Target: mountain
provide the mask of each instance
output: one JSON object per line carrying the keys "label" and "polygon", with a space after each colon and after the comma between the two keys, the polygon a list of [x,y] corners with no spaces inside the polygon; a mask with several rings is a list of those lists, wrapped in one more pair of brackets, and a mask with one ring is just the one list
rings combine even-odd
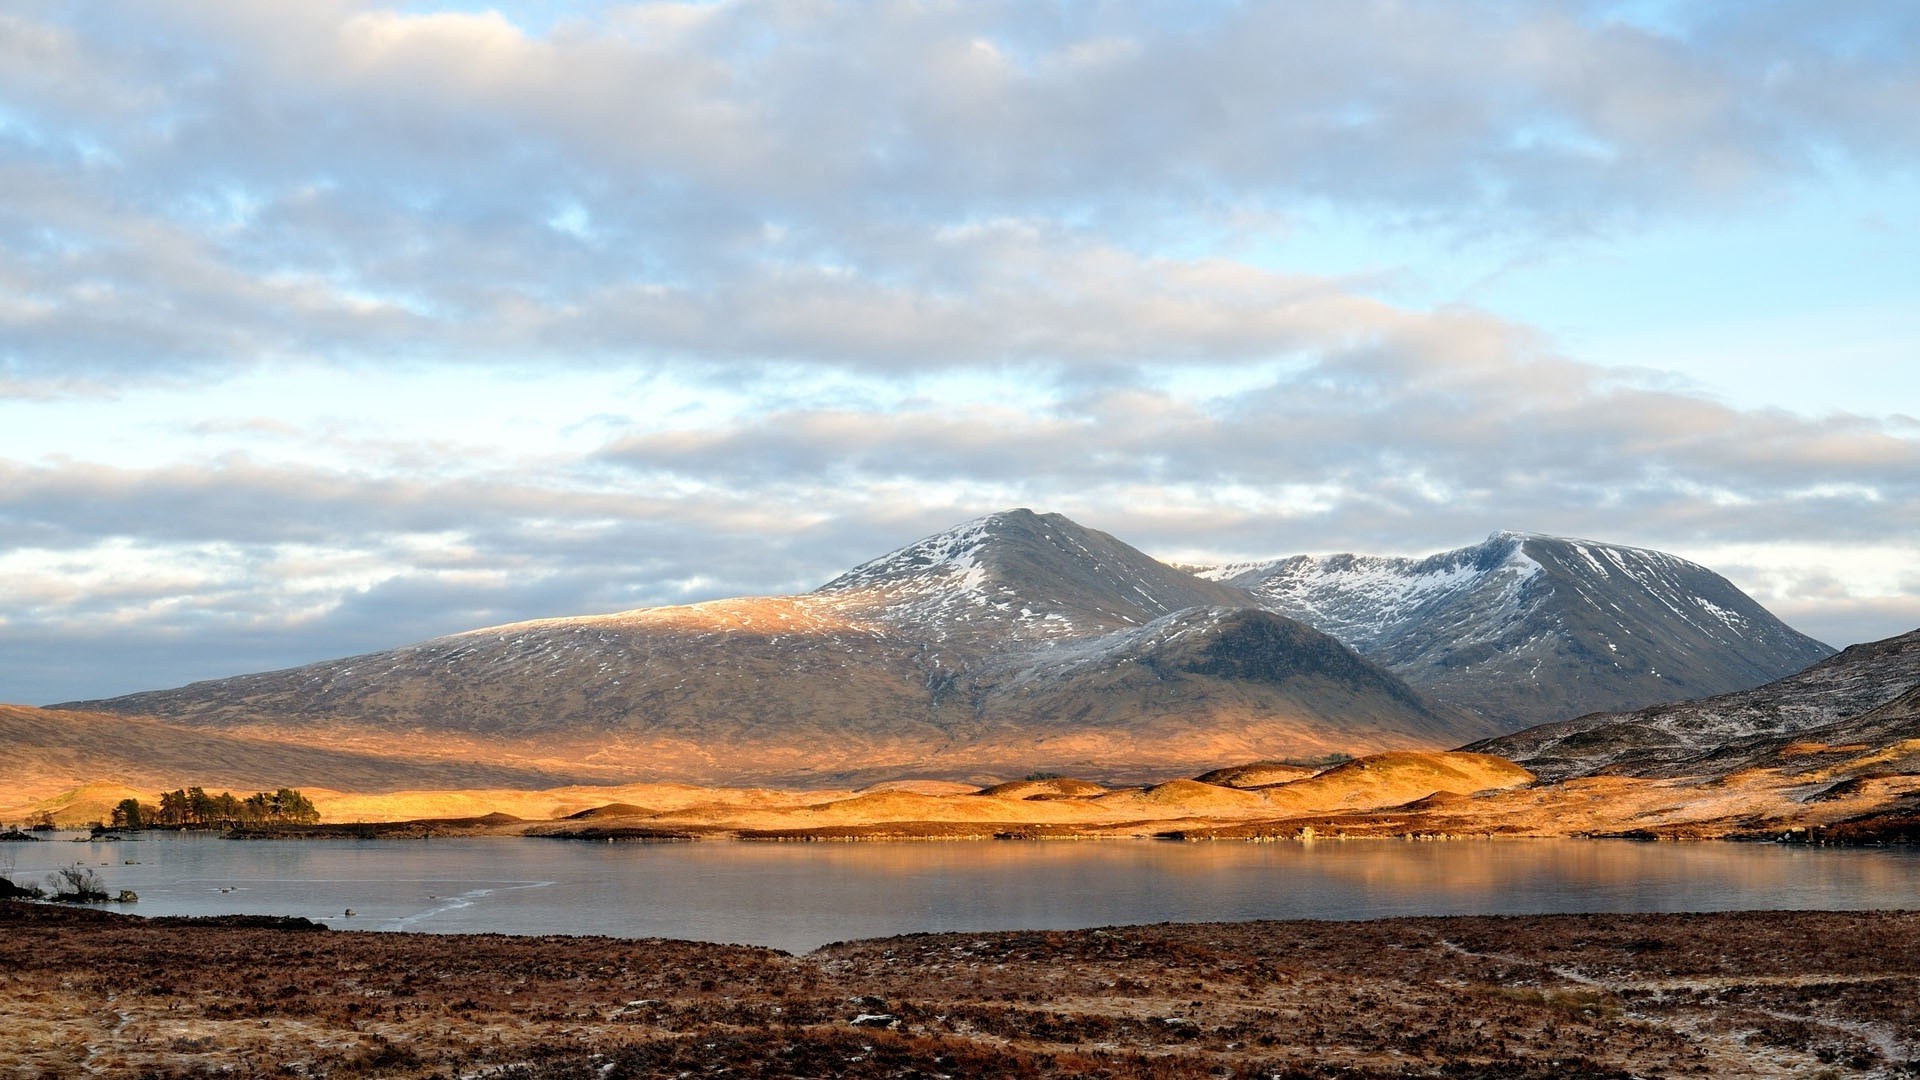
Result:
{"label": "mountain", "polygon": [[1070,640],[1129,627],[1195,607],[1240,608],[1259,606],[1244,591],[1202,579],[1159,562],[1107,534],[1083,527],[1058,514],[1041,515],[1022,509],[991,515],[927,538],[859,566],[825,584],[812,595],[845,614],[879,621],[896,630],[970,651],[999,651],[1008,639],[1025,644]]}
{"label": "mountain", "polygon": [[1720,776],[1755,767],[1826,768],[1838,756],[1851,760],[1873,758],[1860,767],[1886,772],[1920,772],[1920,629],[1904,635],[1851,647],[1800,672],[1753,689],[1630,712],[1592,714],[1476,743],[1470,749],[1511,758],[1550,780],[1603,773],[1639,777]]}
{"label": "mountain", "polygon": [[1419,559],[1344,554],[1320,558],[1306,556],[1202,569],[1199,576],[1250,591],[1267,608],[1333,635],[1438,701],[1473,710],[1509,730],[1597,711],[1617,711],[1745,689],[1791,673],[1832,654],[1832,649],[1791,629],[1725,579],[1702,566],[1658,551],[1535,534],[1497,532],[1480,544]]}
{"label": "mountain", "polygon": [[1038,768],[1088,770],[1109,776],[1251,759],[1453,745],[1497,731],[1470,714],[1432,705],[1413,689],[1325,634],[1267,610],[1241,589],[1194,577],[1061,516],[1014,510],[972,521],[863,564],[809,594],[724,601],[491,627],[374,654],[63,707],[155,716],[179,725],[237,730],[300,741],[353,739],[398,751],[446,740],[511,768],[625,768],[635,777],[704,780],[856,779],[864,776],[1016,774]]}

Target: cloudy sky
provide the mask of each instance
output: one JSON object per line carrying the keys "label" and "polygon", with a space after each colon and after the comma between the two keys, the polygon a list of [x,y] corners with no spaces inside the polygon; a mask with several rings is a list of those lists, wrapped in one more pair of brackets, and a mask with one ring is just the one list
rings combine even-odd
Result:
{"label": "cloudy sky", "polygon": [[1662,548],[1711,565],[1800,628],[1839,646],[1920,627],[1920,5],[1886,2],[1129,4],[760,2],[512,5],[11,0],[0,8],[0,700],[49,703],[306,662],[502,621],[806,588],[922,534],[1009,505],[1060,511],[1163,557],[1192,561],[1319,552],[1431,553],[1510,527]]}

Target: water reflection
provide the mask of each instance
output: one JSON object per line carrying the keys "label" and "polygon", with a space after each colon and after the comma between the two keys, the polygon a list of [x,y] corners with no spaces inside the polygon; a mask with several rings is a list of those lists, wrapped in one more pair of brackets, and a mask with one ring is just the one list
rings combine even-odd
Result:
{"label": "water reflection", "polygon": [[1125,923],[1273,918],[1359,918],[1423,914],[1920,907],[1920,855],[1908,850],[1814,850],[1765,845],[1642,843],[1622,841],[1355,841],[1313,844],[1101,842],[626,845],[502,839],[403,841],[233,842],[210,837],[156,836],[139,842],[10,844],[16,880],[34,880],[77,859],[97,869],[112,889],[136,889],[139,914],[267,913],[314,917],[338,928],[463,932],[607,934],[754,943],[801,951],[834,940],[921,931],[1081,927]]}

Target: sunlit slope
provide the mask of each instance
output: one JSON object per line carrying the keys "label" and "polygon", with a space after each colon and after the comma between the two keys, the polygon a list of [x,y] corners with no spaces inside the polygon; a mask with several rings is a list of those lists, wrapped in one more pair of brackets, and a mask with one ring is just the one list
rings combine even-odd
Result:
{"label": "sunlit slope", "polygon": [[224,731],[190,728],[142,717],[0,705],[0,744],[6,765],[0,769],[0,809],[22,807],[85,784],[106,783],[139,789],[147,799],[160,790],[190,785],[247,792],[284,786],[318,786],[378,791],[398,787],[544,787],[594,778],[593,769],[548,769],[530,765],[489,764],[468,753],[429,754],[429,748],[395,740],[369,740],[360,746],[305,744]]}

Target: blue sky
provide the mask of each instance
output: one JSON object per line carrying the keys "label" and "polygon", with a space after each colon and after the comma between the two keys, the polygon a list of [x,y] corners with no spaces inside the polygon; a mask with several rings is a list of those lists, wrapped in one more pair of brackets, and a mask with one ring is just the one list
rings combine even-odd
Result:
{"label": "blue sky", "polygon": [[0,699],[45,704],[299,663],[514,619],[803,589],[929,531],[1012,504],[1059,511],[1167,558],[1198,562],[1316,552],[1428,553],[1510,527],[1661,548],[1713,566],[1799,628],[1839,645],[1920,627],[1920,12],[1903,3],[1150,5],[761,3],[480,5],[19,2],[0,15]]}

